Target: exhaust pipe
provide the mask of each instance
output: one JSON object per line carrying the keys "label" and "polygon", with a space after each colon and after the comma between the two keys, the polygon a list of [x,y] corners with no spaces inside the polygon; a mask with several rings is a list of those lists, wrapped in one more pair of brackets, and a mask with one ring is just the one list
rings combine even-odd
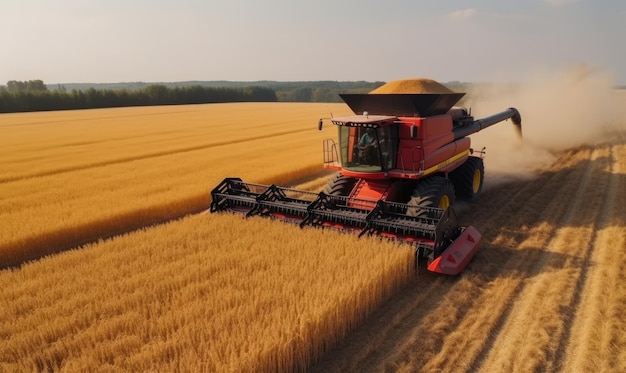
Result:
{"label": "exhaust pipe", "polygon": [[522,134],[521,123],[521,116],[518,110],[514,108],[510,108],[502,112],[497,113],[481,119],[475,120],[472,124],[465,126],[461,126],[453,129],[455,141],[459,139],[480,131],[488,127],[510,118],[515,126],[520,138]]}

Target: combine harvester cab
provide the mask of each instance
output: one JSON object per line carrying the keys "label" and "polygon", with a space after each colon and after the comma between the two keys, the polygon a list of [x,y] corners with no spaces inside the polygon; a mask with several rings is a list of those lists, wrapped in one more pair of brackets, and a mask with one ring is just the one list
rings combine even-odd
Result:
{"label": "combine harvester cab", "polygon": [[[259,215],[296,223],[302,226],[314,226],[377,236],[408,242],[415,245],[416,259],[426,258],[428,271],[452,275],[460,273],[468,264],[478,249],[481,239],[480,233],[472,226],[460,226],[453,206],[456,199],[476,200],[482,190],[484,170],[482,157],[472,156],[473,152],[468,135],[510,118],[521,135],[521,120],[519,112],[514,107],[476,121],[465,109],[452,106],[465,94],[453,92],[435,82],[429,81],[435,85],[435,93],[377,93],[340,95],[356,115],[331,118],[332,123],[338,127],[338,140],[330,139],[323,141],[324,167],[338,171],[322,192],[317,193],[269,185],[246,183],[237,178],[226,178],[212,190],[211,212],[230,211],[252,216]],[[324,125],[320,119],[319,129]]]}

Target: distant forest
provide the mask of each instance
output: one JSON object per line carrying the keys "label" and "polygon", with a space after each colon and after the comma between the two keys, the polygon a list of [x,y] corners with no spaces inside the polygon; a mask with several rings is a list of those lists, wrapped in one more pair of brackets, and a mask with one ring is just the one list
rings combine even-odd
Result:
{"label": "distant forest", "polygon": [[153,83],[137,82],[115,83],[73,83],[47,87],[51,89],[84,90],[91,88],[97,89],[126,90],[140,90],[152,85],[161,85],[171,89],[194,86],[227,89],[239,89],[247,87],[258,87],[269,88],[276,93],[277,101],[286,102],[342,102],[338,93],[366,93],[386,83],[379,81],[372,82],[364,81],[293,81],[289,82],[271,81],[184,81],[181,82],[163,82]]}
{"label": "distant forest", "polygon": [[75,83],[47,85],[41,80],[17,81],[13,80],[0,87],[0,113],[98,108],[133,106],[165,105],[234,102],[342,102],[338,93],[366,93],[385,83],[383,82],[345,82],[329,81],[295,82],[262,81],[250,82],[210,81],[195,81],[168,83],[101,83],[97,84]]}

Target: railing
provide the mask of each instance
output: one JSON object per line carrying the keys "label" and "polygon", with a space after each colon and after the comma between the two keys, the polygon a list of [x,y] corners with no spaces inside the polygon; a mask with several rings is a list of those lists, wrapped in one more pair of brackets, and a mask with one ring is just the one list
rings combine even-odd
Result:
{"label": "railing", "polygon": [[[400,165],[399,165],[402,170],[403,174],[411,173],[417,175],[423,175],[424,171],[424,148],[421,146],[417,146],[410,149],[411,157],[409,164],[410,168],[405,164],[404,153],[403,151],[399,150]],[[420,159],[418,168],[416,170],[415,153],[418,150],[421,154],[418,155],[418,159]]]}
{"label": "railing", "polygon": [[341,165],[338,154],[337,145],[333,139],[325,139],[323,142],[324,165],[336,166],[340,167]]}

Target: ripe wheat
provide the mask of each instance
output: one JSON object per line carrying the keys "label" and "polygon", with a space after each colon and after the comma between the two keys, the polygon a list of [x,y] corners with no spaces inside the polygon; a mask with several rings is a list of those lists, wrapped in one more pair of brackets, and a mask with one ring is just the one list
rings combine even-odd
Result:
{"label": "ripe wheat", "polygon": [[316,129],[317,119],[333,107],[336,112],[348,109],[343,105],[311,104],[224,104],[165,107],[135,108],[2,115],[0,134],[4,142],[0,150],[0,251],[0,267],[14,264],[86,242],[207,208],[210,202],[209,189],[226,176],[239,176],[248,181],[263,183],[281,183],[322,170],[321,141],[325,138],[335,136],[334,129],[329,125],[321,132]]}
{"label": "ripe wheat", "polygon": [[409,247],[373,238],[358,239],[352,235],[310,228],[306,229],[259,218],[245,220],[236,214],[206,215],[202,214],[65,253],[26,265],[19,269],[0,271],[0,370],[97,370],[102,368],[133,371],[224,371],[251,372],[304,370],[359,323],[386,299],[414,278],[413,253]]}

